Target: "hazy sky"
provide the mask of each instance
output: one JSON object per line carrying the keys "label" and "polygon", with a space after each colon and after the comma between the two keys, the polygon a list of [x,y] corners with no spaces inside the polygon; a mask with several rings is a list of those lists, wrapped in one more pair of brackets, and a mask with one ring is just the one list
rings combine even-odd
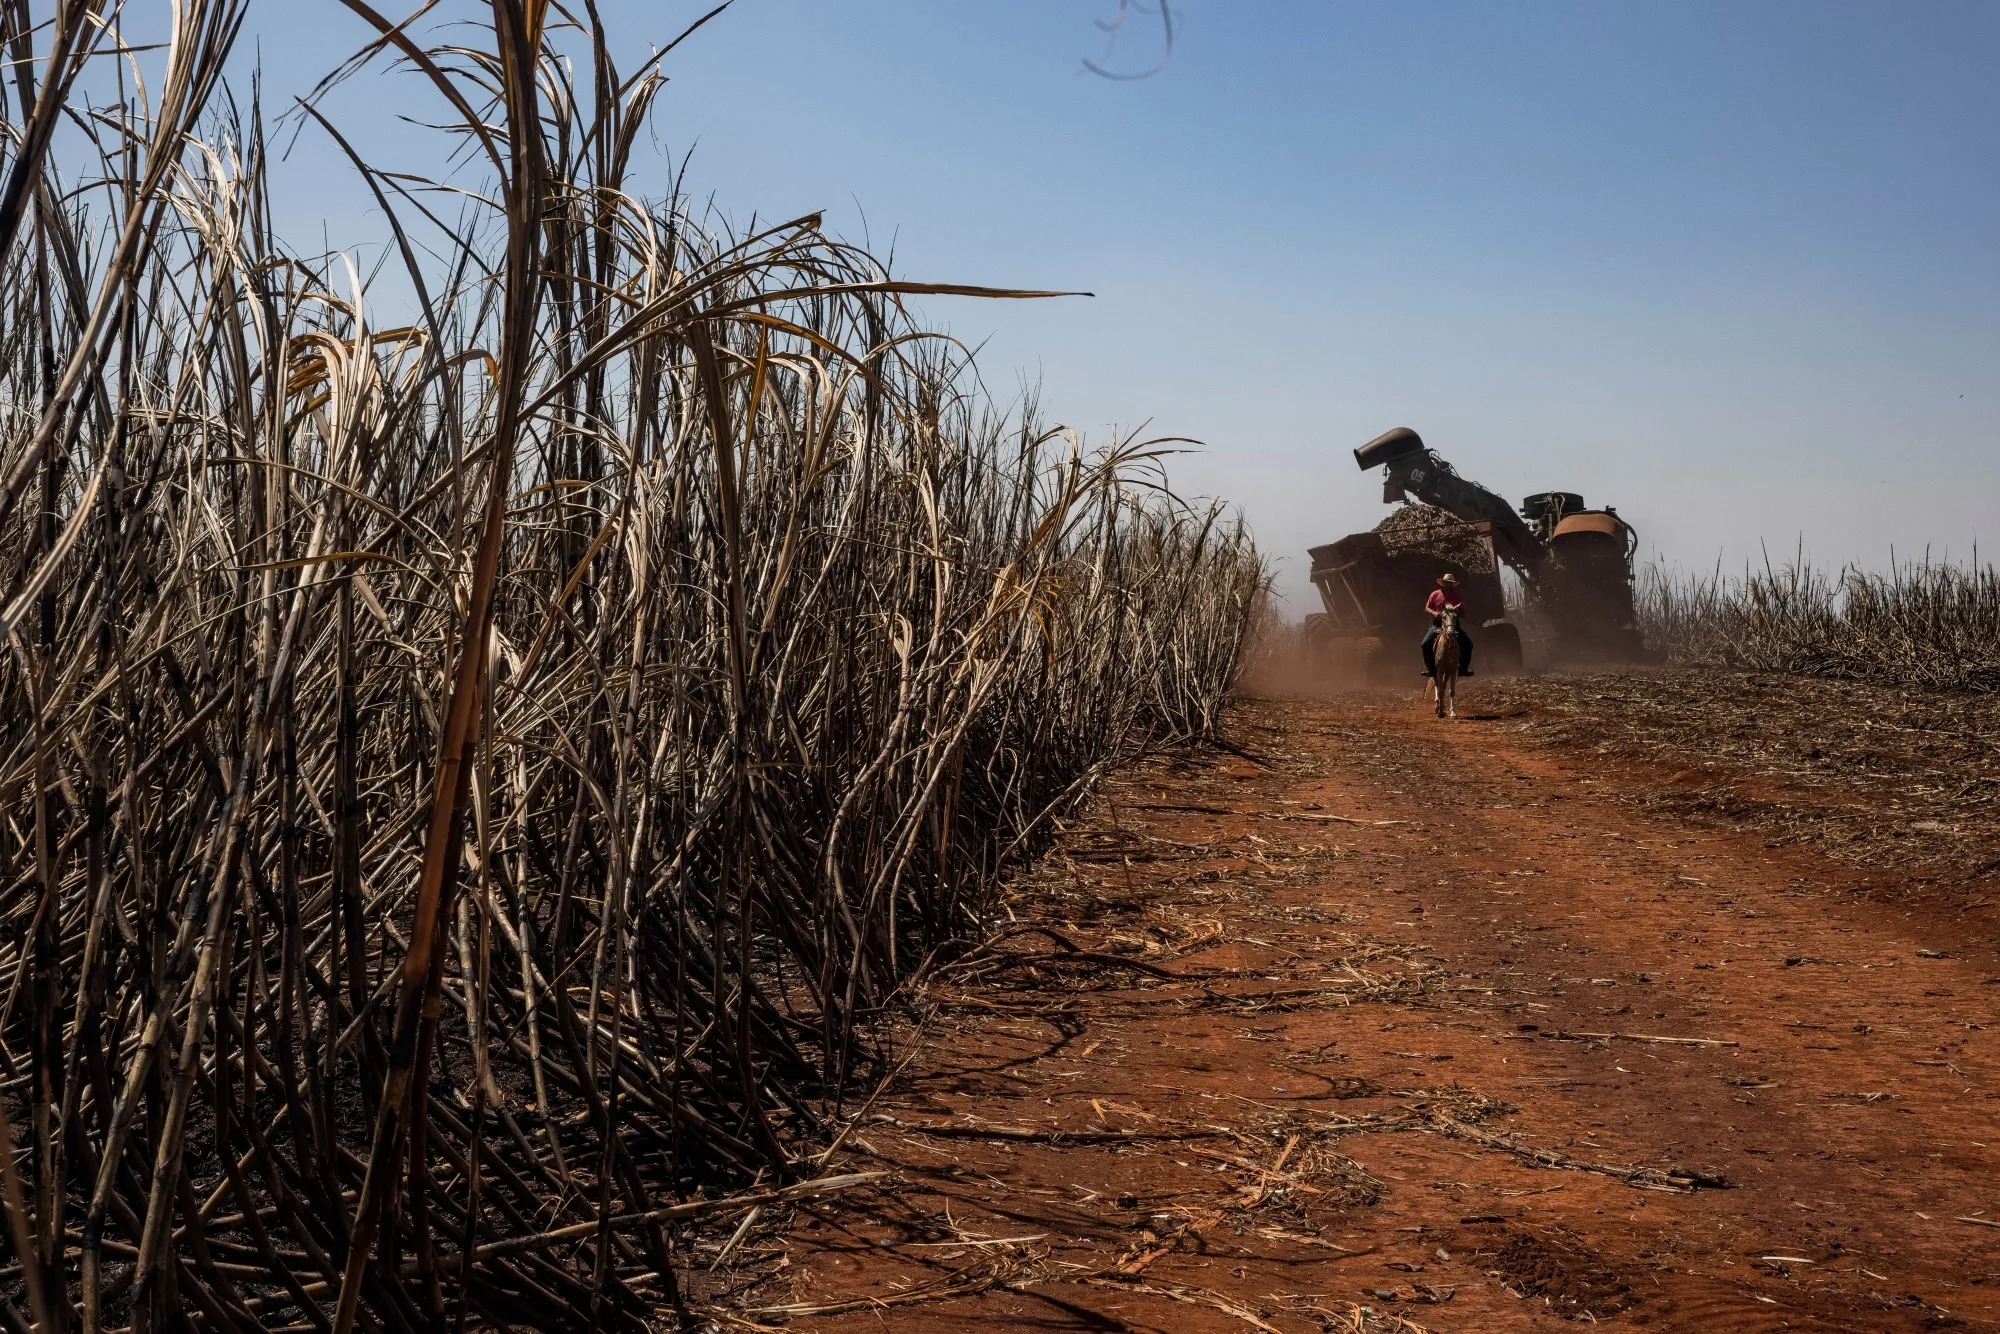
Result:
{"label": "hazy sky", "polygon": [[[834,230],[894,248],[902,277],[1092,290],[1094,299],[1030,304],[931,300],[925,313],[983,350],[984,377],[1003,396],[1038,381],[1048,414],[1092,431],[1139,424],[1208,442],[1175,470],[1182,489],[1239,502],[1304,611],[1303,549],[1380,520],[1379,482],[1356,471],[1348,450],[1393,425],[1410,425],[1463,470],[1511,497],[1557,486],[1621,508],[1652,552],[1685,565],[1738,564],[1761,549],[1873,564],[1927,547],[1959,556],[2000,536],[2000,4],[1737,0],[1706,3],[1174,0],[1181,31],[1169,64],[1151,79],[1117,83],[1083,72],[1117,0],[740,0],[672,56],[657,130],[664,150],[693,153],[689,181],[734,215],[792,216],[823,207]],[[367,35],[334,0],[261,0],[242,50],[261,53],[273,110]],[[281,212],[298,243],[349,243],[381,234],[351,173],[309,129],[282,170]],[[385,165],[425,166],[437,142],[390,117],[437,110],[407,74],[359,79],[328,106]],[[672,0],[599,0],[634,62],[709,6]],[[1120,69],[1151,64],[1158,36],[1136,26],[1109,59]],[[665,157],[639,189],[665,187]]]}

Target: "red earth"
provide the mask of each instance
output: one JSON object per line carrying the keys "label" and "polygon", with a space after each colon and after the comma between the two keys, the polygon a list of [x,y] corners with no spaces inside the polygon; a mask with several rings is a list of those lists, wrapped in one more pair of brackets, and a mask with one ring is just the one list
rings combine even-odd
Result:
{"label": "red earth", "polygon": [[1410,698],[1347,697],[1244,702],[1229,719],[1230,749],[1156,759],[1122,776],[1011,900],[1012,927],[939,978],[897,1053],[899,1068],[856,1119],[828,1170],[887,1173],[879,1182],[762,1222],[737,1248],[751,1283],[731,1324],[826,1331],[1499,1331],[1601,1324],[1671,1329],[1890,1331],[2000,1326],[2000,1092],[1989,1030],[2000,1010],[2000,959],[1984,915],[1885,891],[1885,880],[1754,830],[1681,824],[1634,798],[1678,775],[1539,743],[1520,715],[1435,720]]}

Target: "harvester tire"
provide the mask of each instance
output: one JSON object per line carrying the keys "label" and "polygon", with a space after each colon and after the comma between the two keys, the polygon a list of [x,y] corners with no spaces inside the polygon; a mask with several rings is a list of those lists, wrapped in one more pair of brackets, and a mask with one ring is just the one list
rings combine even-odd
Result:
{"label": "harvester tire", "polygon": [[1354,640],[1355,666],[1355,677],[1366,688],[1382,688],[1393,684],[1391,666],[1384,641],[1373,636]]}
{"label": "harvester tire", "polygon": [[1324,676],[1334,671],[1337,665],[1339,640],[1332,632],[1328,617],[1322,613],[1310,613],[1304,620],[1302,640],[1307,666],[1316,675]]}
{"label": "harvester tire", "polygon": [[1477,655],[1474,666],[1479,673],[1498,676],[1523,674],[1524,664],[1522,641],[1517,627],[1510,623],[1498,622],[1479,628],[1476,638]]}
{"label": "harvester tire", "polygon": [[1383,642],[1377,637],[1335,636],[1328,637],[1324,654],[1315,660],[1324,680],[1335,690],[1371,689],[1383,684]]}

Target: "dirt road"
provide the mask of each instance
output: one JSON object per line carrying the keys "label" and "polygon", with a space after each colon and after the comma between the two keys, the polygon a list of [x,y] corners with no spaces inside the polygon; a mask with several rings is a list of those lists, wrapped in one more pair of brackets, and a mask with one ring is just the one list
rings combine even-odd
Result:
{"label": "dirt road", "polygon": [[1857,894],[1855,873],[1809,849],[1647,816],[1630,793],[1672,777],[1530,743],[1519,720],[1494,714],[1440,725],[1407,701],[1349,698],[1245,704],[1229,729],[1241,752],[1158,762],[1124,778],[1015,902],[1016,928],[951,972],[900,1076],[883,1090],[844,1146],[839,1170],[893,1172],[886,1185],[801,1212],[743,1245],[765,1281],[745,1297],[757,1320],[823,1330],[1554,1330],[1569,1321],[1695,1330],[1906,1330],[2000,1326],[2000,1094],[1990,1028],[2000,1010],[2000,962],[1983,915]]}

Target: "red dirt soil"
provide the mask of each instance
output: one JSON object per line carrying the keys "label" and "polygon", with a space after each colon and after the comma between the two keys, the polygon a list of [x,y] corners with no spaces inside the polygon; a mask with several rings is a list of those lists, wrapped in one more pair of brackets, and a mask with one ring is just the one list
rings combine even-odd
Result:
{"label": "red dirt soil", "polygon": [[1228,726],[1237,750],[1159,760],[1123,777],[1013,902],[1017,928],[946,976],[898,1074],[857,1122],[833,1170],[892,1172],[884,1184],[775,1218],[739,1252],[766,1279],[742,1300],[747,1321],[824,1331],[1528,1330],[1594,1323],[1673,1330],[1909,1330],[2000,1325],[2000,1094],[1990,1032],[2000,1006],[2000,958],[1982,917],[1854,893],[1857,871],[1757,834],[1674,825],[1630,799],[1665,774],[1534,745],[1509,718],[1432,719],[1414,700],[1351,697],[1242,704]]}

